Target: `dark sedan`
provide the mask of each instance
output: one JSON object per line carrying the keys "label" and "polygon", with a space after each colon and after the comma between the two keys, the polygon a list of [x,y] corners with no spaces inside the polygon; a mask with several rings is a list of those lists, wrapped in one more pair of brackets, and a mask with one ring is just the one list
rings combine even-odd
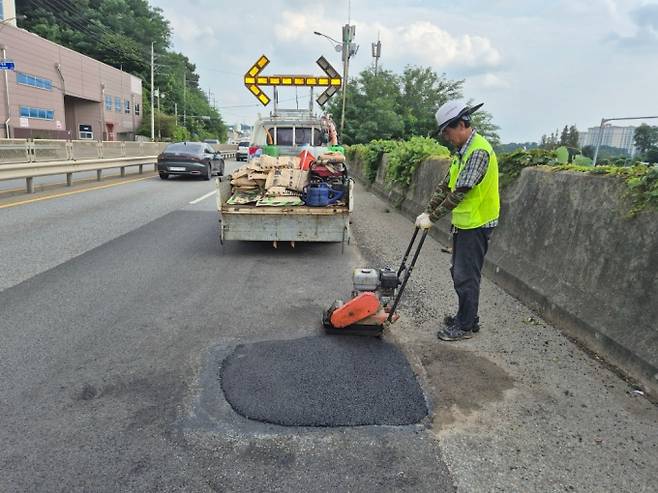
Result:
{"label": "dark sedan", "polygon": [[223,176],[225,164],[221,154],[216,151],[208,144],[200,142],[179,142],[167,145],[163,152],[158,156],[157,167],[161,179],[166,179],[171,175],[185,175],[200,176],[209,181],[213,175]]}

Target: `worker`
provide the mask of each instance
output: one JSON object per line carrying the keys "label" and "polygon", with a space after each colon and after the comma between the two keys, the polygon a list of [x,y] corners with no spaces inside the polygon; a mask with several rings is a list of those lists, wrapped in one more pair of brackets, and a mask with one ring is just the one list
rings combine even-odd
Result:
{"label": "worker", "polygon": [[480,329],[478,311],[481,273],[490,238],[499,218],[499,198],[497,158],[490,143],[472,127],[472,116],[484,103],[472,106],[459,101],[449,101],[440,107],[435,115],[440,134],[457,149],[448,173],[431,198],[425,211],[416,218],[416,226],[422,229],[428,229],[442,216],[451,213],[452,231],[452,253],[451,272],[454,288],[458,297],[458,310],[455,316],[445,316],[445,327],[437,332],[438,338],[445,341],[454,341],[471,338]]}

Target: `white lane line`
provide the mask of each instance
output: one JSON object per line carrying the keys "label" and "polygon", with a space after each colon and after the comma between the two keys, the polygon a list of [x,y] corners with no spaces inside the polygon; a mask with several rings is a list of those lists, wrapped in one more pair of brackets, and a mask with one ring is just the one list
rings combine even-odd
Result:
{"label": "white lane line", "polygon": [[192,205],[195,204],[196,204],[207,198],[216,194],[216,191],[212,191],[188,203]]}

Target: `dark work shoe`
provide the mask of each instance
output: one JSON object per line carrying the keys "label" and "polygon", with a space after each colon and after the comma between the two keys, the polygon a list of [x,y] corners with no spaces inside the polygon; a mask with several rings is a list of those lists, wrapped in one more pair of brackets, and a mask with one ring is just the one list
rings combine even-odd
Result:
{"label": "dark work shoe", "polygon": [[456,325],[452,325],[447,328],[437,332],[437,337],[442,340],[447,341],[456,341],[464,339],[469,339],[473,337],[473,331],[469,330],[464,330]]}
{"label": "dark work shoe", "polygon": [[[446,315],[443,320],[446,327],[449,327],[455,325],[456,321],[456,317],[450,315]],[[476,317],[474,326],[471,329],[472,332],[475,333],[479,332],[480,328],[479,323],[479,317]]]}

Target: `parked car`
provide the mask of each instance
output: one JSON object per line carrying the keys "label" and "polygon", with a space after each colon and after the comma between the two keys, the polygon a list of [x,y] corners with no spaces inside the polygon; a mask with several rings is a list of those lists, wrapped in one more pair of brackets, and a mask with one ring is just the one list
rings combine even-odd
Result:
{"label": "parked car", "polygon": [[221,154],[213,149],[209,144],[198,142],[176,142],[168,145],[158,157],[157,164],[157,168],[161,179],[165,180],[171,175],[187,175],[200,176],[209,181],[213,175],[223,176],[224,172],[225,164]]}
{"label": "parked car", "polygon": [[236,151],[236,160],[239,161],[245,161],[247,160],[250,143],[247,141],[242,141],[238,143],[238,147]]}

